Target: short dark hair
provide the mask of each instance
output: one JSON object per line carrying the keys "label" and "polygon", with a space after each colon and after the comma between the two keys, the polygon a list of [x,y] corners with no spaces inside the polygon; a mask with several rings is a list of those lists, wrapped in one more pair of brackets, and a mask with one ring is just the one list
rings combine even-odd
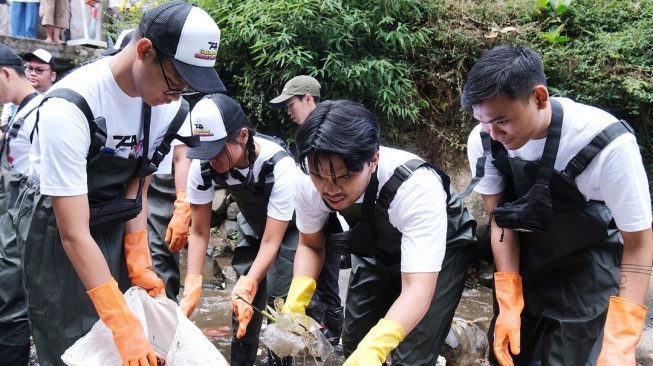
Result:
{"label": "short dark hair", "polygon": [[[319,96],[315,96],[311,94],[311,95],[313,98],[314,102],[316,105],[320,103],[320,98]],[[299,101],[302,101],[305,97],[307,95],[296,95]]]}
{"label": "short dark hair", "polygon": [[[363,170],[365,164],[371,161],[374,155],[379,149],[379,123],[373,114],[362,105],[348,100],[329,100],[320,103],[308,116],[304,123],[299,126],[296,136],[296,143],[300,168],[305,174],[309,174],[308,164],[314,168],[319,170],[319,158],[329,158],[334,155],[341,158],[349,172],[359,172]],[[309,156],[311,154],[311,161],[307,161]],[[334,172],[333,165],[330,172]]]}
{"label": "short dark hair", "polygon": [[546,86],[546,80],[540,55],[528,48],[515,45],[501,45],[493,48],[481,56],[468,73],[467,81],[464,86],[461,101],[462,108],[470,112],[477,105],[497,96],[502,96],[512,100],[522,99],[527,100],[530,96],[535,86],[540,85]]}
{"label": "short dark hair", "polygon": [[0,67],[4,67],[12,69],[17,73],[19,77],[26,78],[24,66],[12,65],[0,65]]}

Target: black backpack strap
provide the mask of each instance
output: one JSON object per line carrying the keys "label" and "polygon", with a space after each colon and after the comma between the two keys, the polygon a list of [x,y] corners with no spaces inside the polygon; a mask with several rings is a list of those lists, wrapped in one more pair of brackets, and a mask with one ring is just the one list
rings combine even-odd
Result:
{"label": "black backpack strap", "polygon": [[478,158],[476,165],[476,172],[474,176],[469,184],[466,188],[459,196],[463,198],[467,196],[471,193],[473,189],[484,176],[485,172],[485,165],[488,157],[491,153],[491,139],[490,135],[486,132],[480,130],[480,134],[483,148],[483,155]]}
{"label": "black backpack strap", "polygon": [[447,203],[450,199],[449,187],[450,185],[450,180],[448,176],[432,165],[420,159],[412,159],[396,168],[394,173],[381,189],[379,196],[376,201],[376,204],[385,211],[387,211],[399,188],[414,172],[414,171],[423,166],[427,166],[435,171],[441,178],[443,187],[447,195]]}
{"label": "black backpack strap", "polygon": [[[88,121],[90,132],[91,142],[87,156],[87,160],[89,160],[99,153],[99,150],[105,145],[107,138],[107,132],[99,126],[97,122],[104,121],[103,117],[94,118],[93,114],[86,100],[78,93],[71,89],[65,88],[58,88],[47,93],[44,97],[39,106],[40,107],[47,99],[54,98],[62,98],[76,105],[84,115]],[[30,135],[30,142],[33,142],[34,132],[38,131],[39,115],[40,111],[37,111],[35,126]]]}
{"label": "black backpack strap", "polygon": [[172,150],[172,141],[176,139],[180,141],[189,147],[199,147],[199,136],[181,136],[177,133],[185,121],[189,112],[189,105],[187,101],[182,98],[180,107],[172,121],[160,145],[156,149],[150,162],[157,168],[164,158]]}
{"label": "black backpack strap", "polygon": [[605,128],[596,136],[591,140],[589,144],[582,149],[579,153],[572,158],[561,173],[562,175],[568,182],[573,183],[578,175],[580,175],[587,167],[598,153],[606,146],[615,139],[625,133],[635,133],[632,127],[624,120],[620,120],[609,125]]}

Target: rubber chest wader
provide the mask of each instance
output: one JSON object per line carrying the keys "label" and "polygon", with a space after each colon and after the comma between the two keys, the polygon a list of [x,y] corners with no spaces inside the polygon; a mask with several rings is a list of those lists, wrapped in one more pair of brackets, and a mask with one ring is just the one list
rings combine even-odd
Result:
{"label": "rubber chest wader", "polygon": [[[350,355],[368,332],[388,310],[401,293],[401,233],[390,223],[387,210],[398,188],[419,167],[431,168],[440,176],[447,191],[447,215],[448,219],[447,246],[435,293],[428,311],[416,327],[392,353],[392,365],[432,365],[436,363],[439,351],[448,333],[455,310],[462,294],[466,272],[474,247],[476,222],[466,209],[445,174],[421,160],[414,159],[398,167],[391,178],[382,188],[377,199],[378,181],[374,172],[366,190],[362,204],[355,204],[340,212],[352,229],[343,235],[327,234],[327,245],[334,249],[352,253],[352,269],[345,309],[345,317],[342,342],[346,357]],[[334,212],[329,219],[337,219]]]}
{"label": "rubber chest wader", "polygon": [[[82,282],[77,274],[63,248],[49,196],[40,194],[39,184],[29,178],[19,197],[21,205],[17,220],[21,237],[21,259],[23,260],[29,317],[40,366],[65,365],[60,357],[74,342],[87,333],[99,318]],[[89,159],[87,163],[87,179],[89,204],[114,200],[121,198],[126,183],[140,175],[142,166],[141,158],[135,159],[127,159],[100,153]],[[111,272],[123,292],[131,286],[127,271],[123,248],[124,222],[100,229],[92,230],[91,234],[103,254]],[[147,131],[144,141],[144,154],[147,154]],[[149,122],[145,116],[145,130],[149,129]]]}
{"label": "rubber chest wader", "polygon": [[[16,137],[24,121],[35,109],[31,109],[20,118],[11,119],[6,134],[2,140],[0,150],[0,284],[0,359],[0,363],[22,365],[27,364],[29,356],[30,331],[27,316],[27,307],[22,280],[22,273],[19,249],[16,232],[13,222],[16,212],[15,206],[21,183],[28,179],[15,169],[9,161],[9,142]],[[18,107],[15,117],[38,93],[27,95]]]}
{"label": "rubber chest wader", "polygon": [[[236,185],[229,185],[218,178],[216,173],[207,161],[202,161],[202,175],[204,179],[206,188],[214,182],[227,189],[240,209],[237,219],[238,238],[232,259],[232,266],[239,277],[247,274],[258,253],[267,220],[267,208],[274,181],[274,166],[281,159],[290,155],[285,151],[280,151],[263,163],[257,183],[249,182],[236,170],[229,171],[229,175],[245,183]],[[264,309],[270,298],[275,297],[286,297],[292,277],[293,260],[298,240],[298,232],[292,219],[283,237],[279,252],[273,266],[259,284],[257,292],[251,304],[258,309]],[[255,310],[243,339],[234,338],[238,328],[237,318],[232,314],[233,337],[231,347],[231,364],[239,366],[255,365],[263,316]],[[281,359],[274,355],[269,355],[269,365],[292,365],[292,357]],[[213,181],[207,181],[207,177]]]}
{"label": "rubber chest wader", "polygon": [[[580,153],[563,172],[553,171],[550,182],[553,213],[553,224],[545,232],[520,232],[520,273],[523,279],[523,289],[525,305],[522,315],[521,340],[521,355],[513,357],[516,365],[530,365],[539,360],[545,365],[594,365],[600,350],[601,334],[606,315],[609,297],[618,293],[618,278],[622,249],[621,238],[609,210],[603,202],[587,201],[574,184],[575,177],[582,172],[591,159],[603,146],[592,149],[593,153],[588,161]],[[493,164],[514,183],[504,191],[504,201],[510,201],[523,196],[536,181],[541,164],[509,157],[501,144],[492,141]],[[559,118],[552,118],[547,140],[559,140],[562,123],[562,108],[558,101],[552,100],[554,115],[559,112]],[[499,308],[494,302],[495,317],[489,331],[490,349],[492,349],[494,322]],[[557,147],[550,152],[553,163],[557,154]],[[494,355],[490,351],[490,361],[497,365]],[[607,136],[604,146],[615,137]],[[621,127],[619,121],[612,127]],[[627,131],[620,129],[617,135]],[[584,166],[577,163],[583,159]]]}

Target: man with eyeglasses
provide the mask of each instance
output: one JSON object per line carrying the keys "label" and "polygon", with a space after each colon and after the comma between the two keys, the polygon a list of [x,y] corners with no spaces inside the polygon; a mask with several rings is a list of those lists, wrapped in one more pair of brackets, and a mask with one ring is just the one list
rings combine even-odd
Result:
{"label": "man with eyeglasses", "polygon": [[29,162],[28,157],[30,148],[29,133],[34,124],[36,114],[34,110],[43,98],[29,82],[23,69],[21,58],[12,50],[4,44],[0,44],[0,103],[8,103],[16,106],[16,112],[7,125],[2,128],[6,132],[0,144],[0,274],[0,355],[0,365],[27,365],[29,357],[30,343],[30,334],[27,315],[27,308],[22,281],[22,273],[17,234],[13,224],[14,211],[12,212],[18,193],[19,182],[29,173]]}
{"label": "man with eyeglasses", "polygon": [[[23,66],[28,80],[39,93],[44,93],[51,88],[56,80],[57,76],[55,69],[55,60],[51,53],[43,49],[38,49],[32,52],[24,54],[23,58],[26,62]],[[0,125],[6,124],[16,111],[17,106],[11,103],[8,103],[3,106],[2,114],[0,116]]]}
{"label": "man with eyeglasses", "polygon": [[[203,10],[187,2],[173,1],[151,9],[144,14],[130,42],[121,52],[81,67],[57,83],[48,93],[39,109],[39,116],[30,157],[33,173],[20,192],[20,215],[18,219],[24,263],[24,275],[31,329],[40,365],[64,365],[60,357],[65,350],[88,331],[99,318],[111,329],[116,347],[124,365],[157,365],[156,356],[138,319],[128,308],[122,293],[132,285],[143,288],[152,296],[164,295],[163,282],[153,271],[146,230],[150,159],[168,131],[181,106],[181,94],[190,88],[201,93],[225,92],[224,87],[214,68],[221,33],[214,20]],[[100,203],[115,207],[116,203],[126,203],[129,215],[101,225],[102,215],[92,215]],[[78,106],[60,95],[66,88],[82,96],[95,120],[91,123]]]}

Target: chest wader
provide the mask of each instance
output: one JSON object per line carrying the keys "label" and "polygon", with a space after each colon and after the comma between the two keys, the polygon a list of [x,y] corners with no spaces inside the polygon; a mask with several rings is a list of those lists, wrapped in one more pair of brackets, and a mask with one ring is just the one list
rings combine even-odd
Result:
{"label": "chest wader", "polygon": [[[232,266],[237,274],[237,278],[248,273],[259,251],[262,238],[267,220],[267,207],[274,183],[274,167],[279,160],[290,155],[285,151],[280,151],[263,163],[257,182],[248,181],[237,170],[232,170],[228,174],[244,183],[236,185],[227,185],[210,166],[207,160],[202,162],[202,174],[206,190],[214,182],[226,188],[238,205],[240,212],[237,217],[237,230],[238,234],[237,243],[232,259]],[[298,238],[298,232],[293,219],[289,224],[282,240],[280,249],[273,265],[266,276],[259,282],[257,292],[252,302],[253,306],[261,310],[276,297],[286,297],[292,279],[293,261],[297,246]],[[238,327],[238,320],[232,312],[232,321],[233,335],[231,345],[231,365],[238,366],[248,366],[255,365],[259,342],[259,335],[262,325],[263,317],[259,312],[255,311],[244,335],[240,340],[235,337]],[[268,365],[292,365],[292,357],[281,358],[268,351]]]}
{"label": "chest wader", "polygon": [[[7,126],[6,134],[0,144],[0,360],[0,364],[15,365],[24,365],[28,363],[29,355],[30,332],[27,316],[27,307],[22,280],[22,272],[16,230],[13,224],[15,213],[14,207],[16,203],[19,185],[27,178],[16,170],[9,161],[9,142],[16,137],[25,120],[35,109],[31,109],[20,118],[12,119]],[[24,98],[14,116],[39,94],[33,93]]]}
{"label": "chest wader", "polygon": [[[152,269],[163,281],[167,297],[176,302],[180,289],[179,252],[171,253],[165,240],[167,228],[172,217],[176,195],[176,189],[174,175],[174,163],[171,174],[153,174],[151,180],[147,195],[148,210],[147,227],[150,253],[152,258]],[[184,122],[188,113],[189,105],[185,100],[181,99],[182,103],[167,132],[162,143],[158,147],[152,159],[152,163],[157,166],[173,148],[172,143],[173,138],[177,138],[191,148],[196,145],[189,141],[188,137],[181,137],[175,134]]]}
{"label": "chest wader", "polygon": [[[468,265],[476,245],[475,234],[476,222],[467,210],[446,175],[431,165],[415,158],[396,168],[394,174],[382,188],[377,199],[378,181],[374,173],[366,190],[362,204],[355,204],[340,212],[352,229],[342,234],[327,233],[327,245],[352,254],[352,268],[346,302],[344,327],[342,335],[342,342],[346,358],[350,355],[368,332],[384,316],[401,293],[401,233],[390,223],[387,210],[401,184],[417,169],[421,167],[432,169],[442,178],[443,186],[447,193],[447,246],[435,292],[428,310],[424,317],[391,354],[393,365],[435,365],[440,349],[449,331],[455,310],[461,297]],[[329,219],[336,219],[333,213]]]}
{"label": "chest wader", "polygon": [[[616,122],[609,126],[576,155],[562,172],[553,170],[562,123],[562,107],[553,99],[554,116],[557,108],[560,116],[552,119],[541,163],[510,158],[503,147],[486,135],[482,136],[492,148],[493,164],[514,183],[504,191],[504,200],[508,201],[523,197],[542,176],[544,170],[551,172],[549,184],[553,217],[552,224],[543,231],[519,232],[520,248],[520,273],[523,279],[523,289],[525,305],[521,318],[521,354],[513,357],[516,365],[531,365],[540,360],[542,365],[594,365],[600,351],[602,332],[610,296],[618,294],[618,279],[623,243],[610,212],[603,202],[586,201],[575,185],[575,179],[587,166],[595,155],[605,146],[620,134],[633,132],[625,122]],[[494,309],[495,315],[489,331],[490,350],[493,342],[494,322],[498,313],[498,308],[495,298]],[[490,351],[490,363],[498,365],[494,355]],[[556,149],[547,149],[550,140]],[[551,162],[545,166],[544,161]]]}
{"label": "chest wader", "polygon": [[[23,266],[30,324],[40,366],[64,365],[60,357],[73,343],[88,332],[99,318],[83,284],[64,250],[49,195],[41,195],[38,183],[29,178],[19,195],[20,207],[16,221],[19,228],[21,256]],[[87,117],[93,134],[87,160],[87,177],[89,206],[95,205],[122,200],[128,202],[122,195],[127,182],[140,176],[141,186],[146,174],[151,173],[154,168],[141,158],[135,159],[126,159],[111,155],[97,153],[103,144],[100,140],[107,135],[95,122],[103,122],[100,118],[93,120],[87,104],[83,99],[73,101],[79,108],[82,101],[86,108],[80,108]],[[130,286],[123,249],[124,222],[119,222],[116,211],[110,206],[104,206],[112,216],[113,223],[100,218],[95,228],[91,219],[91,234],[105,258],[110,271],[124,293]],[[149,108],[144,103],[143,112],[145,137],[143,143],[143,156],[147,156],[149,142]],[[70,94],[56,96],[69,100]],[[141,194],[139,187],[138,200]]]}

